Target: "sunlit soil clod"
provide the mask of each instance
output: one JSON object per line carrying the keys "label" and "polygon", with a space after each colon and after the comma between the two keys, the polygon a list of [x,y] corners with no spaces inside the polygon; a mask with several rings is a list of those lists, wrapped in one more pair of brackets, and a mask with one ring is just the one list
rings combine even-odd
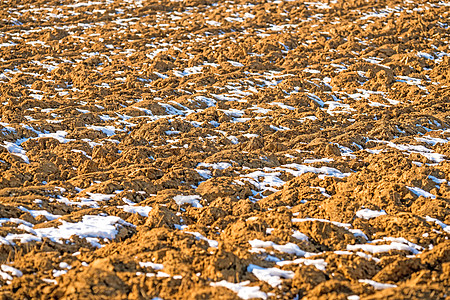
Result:
{"label": "sunlit soil clod", "polygon": [[72,0],[68,1],[4,1],[0,8],[0,299],[446,299],[450,289],[450,120],[450,61],[449,38],[450,3],[443,1],[239,1]]}

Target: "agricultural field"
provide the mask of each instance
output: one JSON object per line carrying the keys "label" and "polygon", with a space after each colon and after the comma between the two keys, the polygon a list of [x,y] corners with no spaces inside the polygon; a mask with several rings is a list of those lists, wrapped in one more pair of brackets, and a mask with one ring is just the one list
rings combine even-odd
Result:
{"label": "agricultural field", "polygon": [[0,299],[165,299],[449,299],[450,290],[450,1],[334,0],[320,2],[268,0],[230,1],[194,0],[177,1],[109,0],[53,1],[6,0],[0,3]]}

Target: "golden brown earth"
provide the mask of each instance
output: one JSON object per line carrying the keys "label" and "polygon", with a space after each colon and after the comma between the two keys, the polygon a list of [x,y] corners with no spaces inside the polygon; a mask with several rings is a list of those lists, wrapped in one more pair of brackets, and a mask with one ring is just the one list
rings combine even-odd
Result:
{"label": "golden brown earth", "polygon": [[35,1],[14,0],[0,3],[0,299],[450,299],[450,280],[450,2],[444,0],[418,1],[231,1],[190,0],[182,1],[127,0]]}

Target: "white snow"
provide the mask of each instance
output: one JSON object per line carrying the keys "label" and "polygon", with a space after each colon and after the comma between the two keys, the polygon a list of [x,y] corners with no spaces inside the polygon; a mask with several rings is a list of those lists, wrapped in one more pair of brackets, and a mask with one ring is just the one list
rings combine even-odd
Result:
{"label": "white snow", "polygon": [[272,287],[276,287],[280,285],[282,282],[281,278],[288,279],[289,279],[293,278],[295,273],[291,271],[286,271],[276,268],[265,268],[252,264],[250,264],[247,269],[248,272],[252,272],[258,279],[259,280],[264,281],[271,285]]}
{"label": "white snow", "polygon": [[[39,133],[38,131],[38,136],[37,138],[45,137],[49,137],[54,138],[60,142],[61,143],[66,143],[72,141],[74,141],[74,139],[66,139],[65,137],[68,133],[68,132],[60,130],[53,133]],[[33,139],[35,139],[34,137]]]}
{"label": "white snow", "polygon": [[[276,170],[279,170],[287,172],[297,177],[303,174],[308,172],[312,173],[321,174],[325,176],[331,176],[339,178],[343,178],[348,176],[351,174],[349,173],[343,173],[340,171],[334,168],[323,166],[319,168],[294,163],[290,164],[287,164],[280,167],[273,168]],[[320,175],[319,178],[321,177]]]}
{"label": "white snow", "polygon": [[240,176],[245,178],[242,179],[248,181],[252,184],[258,189],[261,190],[266,190],[277,191],[277,190],[273,188],[280,187],[284,185],[285,181],[284,181],[277,177],[281,175],[281,173],[279,172],[275,172],[271,173],[258,170],[248,174],[242,175]]}
{"label": "white snow", "polygon": [[248,241],[253,248],[259,249],[257,248],[266,248],[271,247],[277,251],[290,254],[294,254],[298,256],[304,256],[306,252],[300,249],[297,245],[292,243],[288,243],[284,245],[280,245],[275,243],[271,241],[264,241],[256,239]]}
{"label": "white snow", "polygon": [[435,177],[431,175],[429,175],[428,178],[435,182],[435,183],[440,184],[447,182],[447,180],[446,179],[442,179]]}
{"label": "white snow", "polygon": [[222,25],[222,23],[215,21],[206,21],[205,23],[212,26],[217,26],[217,27]]}
{"label": "white snow", "polygon": [[245,66],[241,63],[234,61],[228,60],[228,61],[232,66],[237,67],[242,67]]}
{"label": "white snow", "polygon": [[195,236],[196,238],[200,240],[204,240],[208,243],[210,247],[217,248],[219,244],[216,240],[212,240],[205,237],[201,234],[197,232],[184,231],[184,233],[190,234]]}
{"label": "white snow", "polygon": [[342,227],[348,229],[351,227],[351,224],[346,223],[342,223],[333,221],[325,220],[327,219],[309,218],[294,218],[291,220],[293,223],[298,222],[317,221],[320,222],[331,223],[337,226]]}
{"label": "white snow", "polygon": [[247,286],[250,282],[251,281],[246,281],[238,283],[233,283],[223,280],[221,280],[223,281],[210,283],[210,285],[216,287],[218,286],[227,288],[231,290],[236,293],[238,297],[245,300],[250,299],[259,298],[263,299],[267,299],[267,294],[261,291],[259,286]]}
{"label": "white snow", "polygon": [[71,149],[71,151],[76,153],[80,153],[87,157],[87,158],[92,159],[92,157],[88,155],[85,151],[77,149]]}
{"label": "white snow", "polygon": [[7,280],[9,281],[13,280],[13,277],[9,274],[2,271],[0,271],[0,278],[1,276],[3,280]]}
{"label": "white snow", "polygon": [[420,154],[428,159],[433,162],[437,163],[441,162],[445,160],[445,156],[442,154],[436,153],[429,149],[421,145],[409,145],[395,144],[391,142],[381,141],[374,141],[377,142],[386,143],[387,146],[397,149],[401,151],[406,151],[410,153],[416,153]]}
{"label": "white snow", "polygon": [[443,230],[449,233],[450,233],[450,225],[448,225],[439,220],[435,218],[429,217],[431,216],[426,216],[425,220],[428,222],[433,222],[442,227]]}
{"label": "white snow", "polygon": [[53,273],[53,277],[58,277],[63,275],[67,273],[67,270],[55,270],[54,268]]}
{"label": "white snow", "polygon": [[212,107],[216,105],[217,101],[211,98],[210,98],[203,96],[196,96],[193,98],[199,101],[204,102],[207,106],[208,107]]}
{"label": "white snow", "polygon": [[246,113],[242,110],[235,109],[231,109],[225,110],[221,109],[220,111],[221,111],[227,115],[235,118],[239,118],[243,116]]}
{"label": "white snow", "polygon": [[201,197],[198,195],[186,195],[188,196],[182,195],[178,195],[173,198],[175,200],[176,204],[181,206],[182,205],[187,203],[192,205],[194,207],[199,208],[204,207],[200,204],[199,200],[201,200]]}
{"label": "white snow", "polygon": [[20,277],[23,276],[23,273],[19,270],[13,267],[8,265],[3,264],[1,265],[1,269],[4,273],[5,272],[11,273],[12,276]]}
{"label": "white snow", "polygon": [[18,208],[23,211],[30,213],[31,217],[32,215],[34,219],[35,218],[38,216],[43,215],[48,221],[54,220],[62,216],[60,215],[56,215],[52,214],[45,210],[29,210],[22,206],[19,206]]}
{"label": "white snow", "polygon": [[224,170],[233,166],[229,163],[224,162],[220,162],[218,163],[199,163],[197,166],[197,168],[203,167],[208,168],[212,168],[218,170]]}
{"label": "white snow", "polygon": [[384,215],[386,215],[386,213],[384,210],[378,211],[372,210],[365,208],[367,209],[362,209],[356,212],[356,217],[361,218],[368,220],[369,219],[378,217]]}
{"label": "white snow", "polygon": [[270,128],[276,131],[283,131],[290,130],[290,128],[283,126],[280,125],[280,126],[269,125]]}
{"label": "white snow", "polygon": [[307,241],[308,240],[308,236],[302,233],[297,230],[296,229],[292,235],[292,237],[297,238],[295,239]]}
{"label": "white snow", "polygon": [[354,236],[357,237],[359,236],[365,238],[366,240],[370,240],[369,239],[367,236],[362,230],[358,229],[347,229],[352,233],[353,233]]}
{"label": "white snow", "polygon": [[392,250],[408,251],[414,254],[420,253],[414,248],[409,246],[402,243],[396,242],[392,242],[391,244],[387,245],[377,245],[365,244],[347,245],[347,250],[353,251],[354,250],[360,250],[368,252],[373,254],[375,253],[388,252]]}
{"label": "white snow", "polygon": [[356,254],[356,255],[364,258],[368,260],[375,260],[373,261],[378,262],[381,260],[377,258],[372,256],[372,255],[364,253],[365,252],[360,252],[352,253],[354,252],[343,250],[345,251],[339,250],[338,251],[334,251],[335,254],[340,255],[351,255]]}
{"label": "white snow", "polygon": [[359,279],[359,282],[368,284],[374,287],[374,289],[379,290],[387,289],[390,288],[394,288],[398,286],[394,284],[390,284],[382,283],[367,279]]}
{"label": "white snow", "polygon": [[425,52],[418,52],[417,55],[418,57],[427,59],[432,60],[436,59],[432,56],[432,55]]}
{"label": "white snow", "polygon": [[2,43],[0,44],[0,48],[3,47],[8,47],[17,45],[17,44],[10,42],[6,43]]}
{"label": "white snow", "polygon": [[255,105],[254,105],[251,107],[247,109],[254,110],[254,113],[261,114],[266,114],[270,112],[271,111],[272,111],[271,109],[267,109],[259,107]]}
{"label": "white snow", "polygon": [[39,242],[40,240],[41,242],[41,238],[31,234],[13,234],[9,233],[5,238],[1,237],[0,238],[0,243],[3,244],[9,245],[13,245],[15,244],[14,242],[15,240],[19,240],[19,242],[23,244],[24,243],[35,241]]}
{"label": "white snow", "polygon": [[433,146],[439,143],[445,143],[449,142],[449,140],[440,138],[435,138],[428,136],[423,136],[421,137],[415,137],[415,140],[422,142],[424,142]]}
{"label": "white snow", "polygon": [[317,163],[326,162],[324,163],[332,162],[335,160],[331,158],[322,158],[320,159],[306,159],[305,158],[304,163]]}
{"label": "white snow", "polygon": [[18,224],[23,224],[27,226],[31,227],[34,225],[30,223],[21,219],[17,218],[0,218],[0,227],[2,223],[10,222]]}
{"label": "white snow", "polygon": [[188,76],[190,75],[202,73],[201,71],[203,67],[201,66],[195,66],[193,67],[186,68],[182,71],[174,70],[172,71],[175,76],[180,77]]}
{"label": "white snow", "polygon": [[424,190],[417,187],[411,187],[407,186],[408,189],[412,192],[419,197],[422,196],[426,198],[430,198],[435,199],[436,197],[436,196]]}
{"label": "white snow", "polygon": [[57,201],[70,205],[72,204],[84,206],[99,207],[99,206],[97,202],[107,201],[117,195],[113,194],[108,194],[94,193],[88,192],[85,194],[89,197],[81,197],[77,198],[82,202],[71,201],[67,199],[66,198],[66,202],[62,197]]}
{"label": "white snow", "polygon": [[212,172],[208,170],[200,170],[196,169],[197,173],[202,177],[206,179],[208,179],[212,177]]}
{"label": "white snow", "polygon": [[297,264],[312,265],[316,267],[318,269],[324,271],[327,265],[327,263],[323,260],[325,259],[319,259],[315,260],[311,259],[299,258],[292,261],[281,261],[276,263],[277,265],[282,266],[292,264]]}
{"label": "white snow", "polygon": [[410,242],[404,238],[400,237],[383,237],[382,239],[378,239],[370,241],[369,243],[375,243],[388,241],[392,242],[396,242],[400,243],[405,244],[417,250],[423,250],[423,247],[411,242]]}
{"label": "white snow", "polygon": [[152,269],[156,270],[160,270],[164,269],[164,268],[163,264],[161,264],[150,262],[139,262],[140,267],[145,268],[151,267]]}
{"label": "white snow", "polygon": [[92,130],[99,131],[103,132],[105,134],[109,137],[115,135],[115,132],[118,131],[124,131],[116,128],[117,127],[111,126],[102,126],[90,125],[86,125],[87,128]]}
{"label": "white snow", "polygon": [[76,223],[72,223],[61,220],[59,221],[63,224],[56,228],[52,227],[46,228],[39,228],[34,230],[39,238],[48,237],[53,241],[60,243],[62,243],[62,239],[68,239],[73,235],[77,235],[83,238],[105,238],[110,240],[114,239],[120,226],[130,226],[134,227],[134,225],[126,222],[120,218],[115,216],[84,215],[81,222]]}
{"label": "white snow", "polygon": [[148,217],[148,215],[152,209],[152,207],[146,206],[127,205],[123,205],[125,206],[119,206],[119,208],[121,208],[126,212],[132,213],[136,213],[144,217]]}
{"label": "white snow", "polygon": [[0,122],[0,125],[3,126],[3,127],[2,131],[15,132],[16,132],[15,128],[14,128],[10,126],[8,126],[9,124],[4,122]]}
{"label": "white snow", "polygon": [[0,145],[1,146],[5,148],[8,152],[21,158],[24,162],[29,163],[29,159],[27,155],[26,156],[26,151],[20,146],[11,142],[3,141],[4,145]]}
{"label": "white snow", "polygon": [[298,120],[303,123],[304,122],[307,120],[309,120],[313,121],[317,120],[317,117],[315,116],[305,116],[307,117],[303,117]]}
{"label": "white snow", "polygon": [[305,72],[315,74],[320,74],[321,72],[321,71],[313,69],[306,68],[302,71]]}
{"label": "white snow", "polygon": [[52,284],[56,285],[58,284],[57,280],[45,278],[41,278],[41,280],[48,283],[52,283]]}

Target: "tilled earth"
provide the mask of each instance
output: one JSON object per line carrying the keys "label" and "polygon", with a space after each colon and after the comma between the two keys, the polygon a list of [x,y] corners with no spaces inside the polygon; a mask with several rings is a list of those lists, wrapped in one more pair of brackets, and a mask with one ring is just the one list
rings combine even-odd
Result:
{"label": "tilled earth", "polygon": [[443,1],[342,1],[314,2],[292,1],[220,1],[198,0],[174,1],[11,1],[0,3],[0,299],[448,299],[450,292],[450,57],[449,41],[450,3]]}

